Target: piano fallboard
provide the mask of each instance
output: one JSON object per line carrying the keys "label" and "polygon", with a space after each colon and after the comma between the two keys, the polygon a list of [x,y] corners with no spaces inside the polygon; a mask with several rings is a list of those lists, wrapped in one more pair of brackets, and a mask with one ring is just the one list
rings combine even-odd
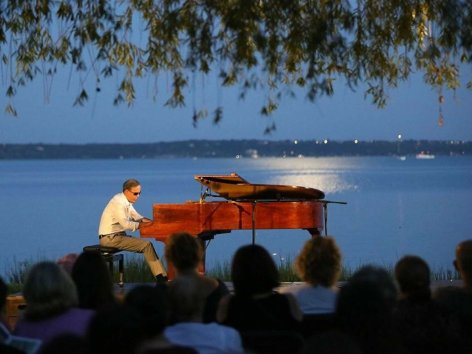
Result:
{"label": "piano fallboard", "polygon": [[175,204],[153,204],[153,221],[140,229],[141,237],[154,238],[159,241],[166,242],[167,237],[176,232],[187,232],[196,236],[207,233],[228,232],[232,230],[273,229],[316,229],[320,232],[323,228],[324,216],[323,202],[315,200],[302,201],[216,201],[190,202]]}

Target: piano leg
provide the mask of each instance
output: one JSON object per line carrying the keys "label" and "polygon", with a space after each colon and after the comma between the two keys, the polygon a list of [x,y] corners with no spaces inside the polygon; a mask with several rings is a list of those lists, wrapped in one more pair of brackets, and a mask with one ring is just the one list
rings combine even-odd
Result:
{"label": "piano leg", "polygon": [[304,229],[307,230],[312,237],[316,237],[321,235],[320,230],[317,228],[312,228],[308,229]]}
{"label": "piano leg", "polygon": [[203,251],[202,255],[202,259],[200,263],[198,268],[198,272],[201,274],[205,274],[205,270],[206,252],[206,245],[205,240],[199,237],[197,237],[197,239],[200,243]]}

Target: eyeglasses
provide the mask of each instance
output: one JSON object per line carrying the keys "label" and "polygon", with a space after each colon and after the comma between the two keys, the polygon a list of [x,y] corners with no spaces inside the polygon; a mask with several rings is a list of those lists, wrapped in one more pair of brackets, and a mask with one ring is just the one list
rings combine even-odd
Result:
{"label": "eyeglasses", "polygon": [[138,196],[142,193],[140,192],[131,192],[131,191],[129,192],[135,196]]}

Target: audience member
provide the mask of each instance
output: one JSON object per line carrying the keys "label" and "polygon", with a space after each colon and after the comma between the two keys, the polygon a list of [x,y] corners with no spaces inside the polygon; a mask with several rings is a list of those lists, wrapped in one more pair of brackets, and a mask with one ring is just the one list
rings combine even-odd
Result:
{"label": "audience member", "polygon": [[273,290],[279,285],[279,274],[273,259],[265,249],[258,245],[247,245],[239,248],[233,258],[231,272],[234,290],[234,295],[227,295],[221,300],[218,312],[218,321],[235,328],[241,332],[256,330],[291,330],[298,329],[302,318],[302,314],[296,300],[292,294],[279,294]]}
{"label": "audience member", "polygon": [[127,293],[124,299],[124,307],[133,309],[139,316],[142,328],[142,331],[147,339],[162,335],[164,328],[169,324],[170,316],[170,305],[168,297],[168,292],[166,287],[157,287],[149,285],[140,285],[135,287]]}
{"label": "audience member", "polygon": [[302,250],[296,259],[295,264],[295,268],[297,273],[304,283],[300,285],[294,285],[280,289],[282,293],[290,292],[295,296],[300,307],[304,315],[311,314],[323,314],[334,313],[335,309],[337,293],[338,289],[336,285],[341,272],[341,253],[334,239],[329,237],[316,236],[306,241]]}
{"label": "audience member", "polygon": [[146,334],[146,340],[139,347],[137,353],[142,354],[150,354],[154,353],[169,354],[196,354],[197,351],[189,347],[185,347],[173,344],[164,336],[163,332],[166,326],[169,325],[170,315],[170,302],[168,296],[168,291],[167,287],[161,286],[154,287],[146,285],[142,285],[134,288],[126,295],[124,302],[125,307],[134,308],[140,316],[142,325],[142,332]]}
{"label": "audience member", "polygon": [[4,325],[7,330],[11,330],[11,329],[5,317],[5,310],[7,300],[8,292],[8,286],[0,276],[0,323]]}
{"label": "audience member", "polygon": [[393,281],[384,269],[369,265],[359,269],[346,284],[342,286],[338,295],[336,310],[336,316],[340,330],[354,338],[361,348],[364,354],[393,353],[403,353],[404,351],[393,325],[393,310],[396,302],[397,292]]}
{"label": "audience member", "polygon": [[177,345],[190,347],[196,349],[199,354],[226,353],[239,353],[243,352],[241,338],[238,332],[234,329],[214,322],[208,323],[202,323],[205,298],[203,280],[194,276],[181,275],[169,283],[169,295],[171,306],[171,310],[176,323],[167,327],[164,331],[165,337],[172,343]]}
{"label": "audience member", "polygon": [[472,333],[472,240],[466,240],[459,243],[456,248],[455,260],[452,262],[459,273],[463,283],[462,287],[454,286],[447,286],[438,288],[434,294],[434,299],[449,310],[452,316],[457,320],[459,327],[458,333],[460,334],[462,349],[463,351],[472,350],[472,338],[470,334]]}
{"label": "audience member", "polygon": [[78,294],[78,306],[81,308],[96,310],[103,306],[113,305],[116,301],[113,291],[113,283],[110,272],[105,262],[99,252],[84,252],[79,255],[74,264],[71,271],[72,278],[77,288]]}
{"label": "audience member", "polygon": [[8,286],[0,276],[0,326],[3,326],[3,328],[0,328],[0,354],[24,354],[24,352],[4,342],[6,338],[10,333],[9,333],[11,329],[9,325],[4,316],[6,301],[8,293]]}
{"label": "audience member", "polygon": [[421,257],[409,255],[400,259],[395,266],[395,277],[400,289],[400,295],[394,313],[394,318],[396,329],[402,340],[404,346],[409,353],[418,354],[445,353],[456,343],[456,329],[450,319],[449,313],[445,309],[432,299],[430,285],[430,269],[427,263]]}
{"label": "audience member", "polygon": [[472,239],[463,241],[457,245],[456,250],[456,255],[455,259],[453,263],[455,267],[460,274],[463,281],[463,288],[468,291],[472,292]]}
{"label": "audience member", "polygon": [[50,340],[56,336],[68,333],[75,334],[81,336],[85,335],[87,327],[95,311],[77,308],[78,302],[76,287],[69,275],[59,266],[55,262],[44,261],[36,264],[32,267],[27,276],[24,287],[23,292],[27,305],[22,318],[17,322],[14,333],[23,336],[41,339],[44,345]]}
{"label": "audience member", "polygon": [[203,255],[203,249],[200,240],[187,233],[175,233],[168,238],[165,248],[165,254],[166,260],[174,265],[177,277],[182,275],[200,277],[202,290],[205,296],[205,305],[203,315],[203,322],[207,323],[216,321],[216,314],[219,302],[223,296],[230,293],[225,283],[218,279],[203,275],[198,272],[198,268],[202,261]]}
{"label": "audience member", "polygon": [[90,354],[101,354],[105,353],[122,354],[126,354],[135,353],[143,342],[147,339],[147,333],[143,333],[142,328],[141,316],[136,310],[131,307],[127,307],[120,303],[116,305],[104,307],[97,311],[88,328],[87,336],[89,345],[89,350]]}

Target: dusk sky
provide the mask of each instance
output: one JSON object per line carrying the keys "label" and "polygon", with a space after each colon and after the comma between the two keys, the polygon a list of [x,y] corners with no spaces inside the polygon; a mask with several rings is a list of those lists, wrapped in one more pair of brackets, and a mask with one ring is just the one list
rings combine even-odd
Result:
{"label": "dusk sky", "polygon": [[[129,143],[171,141],[194,139],[267,139],[272,140],[295,139],[303,140],[318,139],[345,140],[395,140],[399,133],[405,139],[460,140],[472,140],[472,91],[465,88],[465,78],[461,88],[455,92],[445,90],[443,107],[444,125],[438,126],[439,107],[437,92],[423,82],[420,74],[415,75],[395,89],[389,89],[389,100],[386,108],[380,110],[368,98],[364,98],[364,87],[358,87],[355,92],[340,82],[336,83],[334,97],[320,97],[314,104],[306,100],[304,91],[298,91],[296,98],[285,97],[273,117],[278,129],[270,135],[264,135],[264,129],[270,120],[259,115],[266,92],[250,92],[245,100],[238,100],[238,88],[219,88],[213,75],[195,84],[197,94],[186,93],[186,107],[173,109],[164,106],[164,102],[170,91],[170,81],[163,74],[159,82],[160,88],[157,101],[152,100],[151,80],[144,80],[136,83],[136,102],[131,108],[124,104],[117,107],[112,105],[117,79],[102,83],[100,92],[96,94],[91,87],[89,101],[82,107],[72,107],[79,88],[76,75],[70,81],[64,72],[53,80],[49,99],[46,103],[43,79],[39,75],[36,80],[20,90],[14,100],[19,117],[13,117],[3,112],[6,102],[4,81],[0,84],[1,90],[0,103],[2,111],[0,122],[0,143]],[[206,107],[210,115],[195,128],[192,124],[192,114],[194,101],[197,107]],[[211,116],[219,101],[223,109],[223,119],[217,127],[211,123]],[[462,67],[462,77],[471,78],[471,65]],[[88,78],[86,83],[94,82]]]}

